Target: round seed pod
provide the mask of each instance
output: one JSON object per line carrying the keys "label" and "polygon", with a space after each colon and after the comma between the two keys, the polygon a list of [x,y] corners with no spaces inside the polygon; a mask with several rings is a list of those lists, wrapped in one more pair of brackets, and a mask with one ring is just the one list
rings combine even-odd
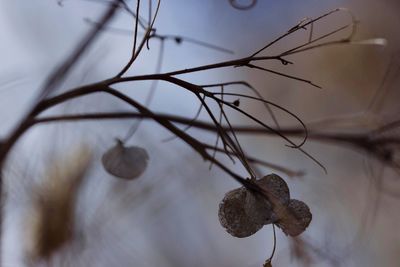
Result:
{"label": "round seed pod", "polygon": [[290,192],[287,183],[279,176],[275,174],[270,174],[256,181],[256,184],[268,191],[281,202],[281,204],[285,205],[286,207],[289,203],[290,199]]}
{"label": "round seed pod", "polygon": [[118,139],[116,145],[112,147],[102,155],[102,164],[105,170],[112,175],[123,179],[130,180],[134,179],[138,177],[146,170],[148,163],[149,157],[147,151],[143,148],[136,146],[125,147]]}
{"label": "round seed pod", "polygon": [[307,228],[310,223],[312,219],[312,215],[308,206],[304,202],[295,199],[291,199],[288,206],[288,210],[293,216],[296,220],[291,220],[284,217],[277,225],[282,229],[285,234],[292,236],[296,236],[300,234]]}
{"label": "round seed pod", "polygon": [[230,4],[235,8],[241,10],[246,10],[250,9],[256,5],[257,1],[258,0],[251,0],[245,1],[241,0],[229,0]]}
{"label": "round seed pod", "polygon": [[[265,215],[258,216],[257,207],[251,204],[257,201],[254,195],[245,188],[243,187],[230,191],[226,194],[219,206],[219,212],[218,214],[221,225],[226,229],[228,233],[235,237],[242,238],[247,237],[252,235],[262,228],[265,222]],[[263,209],[260,213],[264,212]]]}

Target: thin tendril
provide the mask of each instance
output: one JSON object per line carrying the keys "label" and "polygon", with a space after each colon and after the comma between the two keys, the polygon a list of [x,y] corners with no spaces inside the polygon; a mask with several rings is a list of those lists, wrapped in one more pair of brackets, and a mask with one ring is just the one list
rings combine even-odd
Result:
{"label": "thin tendril", "polygon": [[[234,93],[225,93],[225,95],[236,96],[252,99],[254,100],[263,102],[273,106],[285,112],[291,116],[299,122],[304,130],[305,136],[303,140],[300,144],[295,146],[294,148],[301,147],[306,141],[308,137],[308,130],[304,122],[296,115],[292,112],[281,106],[269,101],[262,99],[246,95]],[[216,95],[220,93],[218,93],[213,93],[213,95]],[[288,146],[291,147],[293,146]]]}
{"label": "thin tendril", "polygon": [[290,75],[280,72],[270,69],[258,66],[251,64],[244,65],[250,68],[253,68],[261,70],[275,74],[279,76],[282,76],[291,79],[306,83],[318,88],[321,89],[322,87],[313,83],[312,81],[308,80],[298,77]]}
{"label": "thin tendril", "polygon": [[[159,81],[157,80],[153,80],[148,94],[145,101],[145,106],[149,106],[151,104],[152,100],[154,97],[157,87]],[[139,128],[142,121],[140,118],[140,120],[133,124],[129,130],[126,136],[122,140],[123,143],[126,143],[136,132]],[[160,73],[161,72],[164,55],[164,42],[160,42],[160,47],[158,59],[156,69],[156,73]]]}
{"label": "thin tendril", "polygon": [[[213,151],[212,156],[214,158],[215,158],[217,150],[216,149],[218,146],[219,141],[220,137],[220,136],[218,133],[217,136]],[[222,125],[222,120],[223,116],[222,115],[223,105],[219,104],[218,104],[220,108],[219,120],[219,124]],[[221,85],[221,95],[222,101],[224,98],[224,87],[225,86]],[[211,161],[209,168],[211,170],[213,164]]]}
{"label": "thin tendril", "polygon": [[[200,104],[199,108],[198,108],[196,113],[194,117],[193,117],[188,125],[186,125],[184,129],[182,129],[183,132],[187,132],[193,125],[190,123],[192,123],[198,119],[199,115],[200,115],[203,108],[203,104]],[[177,138],[176,136],[172,136],[168,138],[161,140],[164,142],[168,142],[173,140]],[[203,96],[203,101],[205,97],[206,96]]]}
{"label": "thin tendril", "polygon": [[264,266],[269,266],[267,265],[271,266],[271,262],[275,253],[276,249],[277,240],[276,237],[276,233],[275,224],[272,224],[273,234],[273,249],[269,258],[265,261]]}
{"label": "thin tendril", "polygon": [[[233,82],[219,83],[215,84],[201,85],[201,87],[205,88],[210,87],[214,87],[224,85],[224,86],[233,85],[242,85],[249,89],[257,95],[260,99],[265,100],[264,98],[258,90],[254,87],[245,81],[231,81]],[[280,126],[278,121],[273,111],[269,105],[268,103],[264,102],[264,105],[278,130],[279,128],[280,130]]]}

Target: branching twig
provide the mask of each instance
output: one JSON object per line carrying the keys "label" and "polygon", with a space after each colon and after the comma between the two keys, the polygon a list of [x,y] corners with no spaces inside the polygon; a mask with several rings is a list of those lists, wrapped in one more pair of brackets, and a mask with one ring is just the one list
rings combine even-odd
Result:
{"label": "branching twig", "polygon": [[[249,163],[255,163],[290,174],[296,173],[283,167],[271,164],[247,155],[238,138],[238,134],[247,134],[279,137],[286,141],[290,147],[296,148],[319,165],[326,171],[325,167],[314,157],[301,148],[307,140],[329,143],[357,149],[367,153],[394,168],[400,169],[400,161],[395,156],[400,147],[400,138],[384,136],[385,131],[398,127],[399,123],[394,122],[372,132],[351,134],[342,132],[328,133],[312,130],[307,132],[306,124],[292,112],[285,108],[264,99],[258,91],[246,82],[231,82],[200,86],[176,76],[224,68],[245,67],[254,68],[319,87],[309,80],[255,65],[256,62],[263,63],[273,60],[285,65],[293,63],[285,58],[297,53],[335,44],[351,43],[355,32],[356,22],[353,16],[350,24],[338,28],[319,37],[314,37],[313,32],[317,22],[344,9],[336,9],[313,19],[305,19],[274,40],[248,56],[195,67],[167,72],[133,76],[125,76],[151,38],[157,38],[162,41],[172,39],[178,43],[186,41],[222,51],[229,52],[225,49],[192,39],[173,35],[158,35],[154,28],[161,1],[158,0],[154,15],[152,15],[152,8],[149,1],[149,18],[148,22],[140,17],[140,0],[137,3],[134,13],[123,0],[116,0],[86,37],[82,41],[68,58],[49,77],[29,113],[22,118],[16,129],[0,142],[0,167],[3,167],[9,152],[22,135],[35,125],[53,122],[85,120],[118,119],[150,119],[156,122],[192,148],[205,160],[218,167],[248,189],[261,194],[270,201],[272,206],[282,205],[268,189],[259,188],[252,180],[242,177],[216,158],[216,153],[224,153],[229,157],[238,159],[252,178],[256,176]],[[122,8],[131,14],[135,20],[133,35],[132,54],[127,63],[114,77],[91,84],[70,89],[62,93],[51,95],[63,80],[112,17],[118,8]],[[200,105],[198,113],[192,118],[154,112],[148,106],[149,100],[144,105],[113,88],[121,84],[130,84],[138,81],[152,81],[154,85],[160,81],[166,82],[195,95]],[[129,105],[137,112],[123,112],[83,114],[52,116],[43,117],[42,113],[48,109],[76,98],[90,95],[96,93],[107,94]],[[237,102],[232,103],[226,100],[226,96],[242,97],[264,103],[276,126],[271,126],[251,115]],[[293,47],[283,52],[268,56],[259,55],[273,45],[296,32],[309,26],[311,27],[307,42]],[[208,87],[233,85],[241,84],[253,91],[257,96],[224,92],[214,93],[207,90]],[[189,126],[217,133],[217,142],[213,145],[207,144],[187,133]],[[278,108],[295,118],[302,126],[283,128],[279,126],[271,107]],[[227,114],[227,109],[241,116],[256,126],[246,126],[233,124]],[[328,40],[331,36],[351,27],[352,31],[347,37],[336,40]],[[201,109],[206,110],[211,122],[197,120]],[[209,100],[217,104],[219,117],[209,105]],[[142,39],[138,43],[139,27],[146,29]],[[285,213],[285,209],[278,209],[282,216],[293,216]],[[292,142],[291,137],[302,139],[299,143]],[[175,125],[182,124],[188,126],[182,130]],[[230,3],[240,8],[235,0]],[[257,2],[253,0],[251,6]],[[150,92],[149,99],[153,96]]]}

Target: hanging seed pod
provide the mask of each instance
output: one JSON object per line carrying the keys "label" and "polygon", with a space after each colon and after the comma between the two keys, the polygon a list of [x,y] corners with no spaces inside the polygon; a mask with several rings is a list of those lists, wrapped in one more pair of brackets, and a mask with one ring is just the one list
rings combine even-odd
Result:
{"label": "hanging seed pod", "polygon": [[263,196],[252,192],[246,189],[246,193],[245,210],[248,216],[256,223],[261,223],[264,225],[266,225],[274,222],[276,218],[275,214],[273,212],[272,207],[269,201]]}
{"label": "hanging seed pod", "polygon": [[247,195],[247,190],[243,187],[231,191],[226,194],[219,207],[219,219],[221,224],[231,235],[236,237],[241,238],[247,237],[255,233],[263,227],[263,223],[255,223],[246,211],[246,207]]}
{"label": "hanging seed pod", "polygon": [[280,227],[285,234],[292,236],[296,236],[302,233],[308,226],[312,219],[312,215],[308,207],[304,202],[294,199],[290,199],[290,194],[289,189],[286,183],[282,178],[275,174],[271,174],[253,182],[263,190],[266,195],[259,194],[248,190],[244,187],[239,188],[231,191],[226,194],[219,207],[219,219],[222,226],[233,236],[242,238],[247,237],[255,233],[265,225],[273,223]]}
{"label": "hanging seed pod", "polygon": [[271,175],[267,175],[260,179],[256,181],[256,184],[270,193],[281,202],[281,204],[286,206],[289,204],[290,198],[290,194],[288,186],[286,182],[279,176],[275,174],[269,174]]}
{"label": "hanging seed pod", "polygon": [[262,228],[263,226],[271,221],[272,215],[271,205],[263,198],[256,196],[245,188],[241,187],[227,193],[219,206],[219,220],[221,224],[231,235],[239,238],[243,238],[252,235]]}
{"label": "hanging seed pod", "polygon": [[312,219],[312,215],[308,206],[304,202],[295,199],[291,199],[288,206],[288,211],[292,214],[294,218],[290,219],[286,218],[281,218],[283,219],[276,224],[282,229],[282,231],[286,234],[291,236],[295,236],[299,235],[307,228],[310,223]]}
{"label": "hanging seed pod", "polygon": [[102,159],[102,164],[105,170],[109,173],[119,178],[130,180],[138,177],[146,170],[148,163],[149,157],[147,151],[143,148],[136,146],[125,147],[118,139],[116,145],[111,148],[103,154]]}
{"label": "hanging seed pod", "polygon": [[250,9],[256,5],[257,1],[258,0],[250,0],[246,1],[240,0],[229,0],[230,4],[235,8],[241,10],[246,10]]}

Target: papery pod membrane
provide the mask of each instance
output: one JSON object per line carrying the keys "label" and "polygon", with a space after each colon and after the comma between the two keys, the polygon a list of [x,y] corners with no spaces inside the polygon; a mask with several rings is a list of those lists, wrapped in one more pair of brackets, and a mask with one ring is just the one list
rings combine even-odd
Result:
{"label": "papery pod membrane", "polygon": [[262,228],[264,224],[264,221],[258,221],[253,217],[248,215],[254,212],[249,212],[245,209],[252,206],[246,202],[251,202],[256,198],[249,196],[250,192],[243,187],[237,189],[230,191],[226,194],[219,206],[219,212],[218,214],[221,225],[226,229],[228,233],[235,237],[242,238],[247,237],[252,235]]}
{"label": "papery pod membrane", "polygon": [[313,218],[309,208],[304,202],[294,199],[290,199],[290,194],[289,189],[285,181],[277,175],[271,174],[253,182],[259,186],[263,193],[252,192],[243,187],[228,192],[220,204],[219,211],[219,219],[222,226],[232,235],[236,237],[247,237],[255,233],[267,224],[274,223],[283,230],[284,233],[291,236],[296,236],[302,233],[308,226]]}
{"label": "papery pod membrane", "polygon": [[143,148],[136,146],[131,146],[125,147],[121,141],[117,141],[116,145],[112,147],[102,155],[102,164],[105,170],[112,175],[122,179],[131,180],[136,178],[143,174],[147,167],[149,158],[147,151]]}
{"label": "papery pod membrane", "polygon": [[296,236],[302,234],[309,225],[312,219],[312,215],[308,206],[304,202],[295,199],[291,199],[288,206],[288,212],[293,215],[291,219],[285,218],[280,219],[276,226],[281,228],[284,233],[291,236]]}
{"label": "papery pod membrane", "polygon": [[269,174],[271,175],[267,175],[262,178],[258,180],[256,180],[256,184],[270,193],[281,202],[281,204],[286,206],[289,204],[290,198],[290,192],[287,183],[279,176],[275,174]]}
{"label": "papery pod membrane", "polygon": [[272,207],[269,201],[263,196],[259,194],[250,191],[246,189],[247,193],[246,192],[245,210],[247,214],[250,218],[252,220],[256,223],[258,224],[260,223],[264,225],[269,224],[274,222],[276,217],[273,213]]}
{"label": "papery pod membrane", "polygon": [[230,4],[235,8],[241,10],[247,10],[252,8],[256,5],[257,1],[258,0],[229,0]]}

